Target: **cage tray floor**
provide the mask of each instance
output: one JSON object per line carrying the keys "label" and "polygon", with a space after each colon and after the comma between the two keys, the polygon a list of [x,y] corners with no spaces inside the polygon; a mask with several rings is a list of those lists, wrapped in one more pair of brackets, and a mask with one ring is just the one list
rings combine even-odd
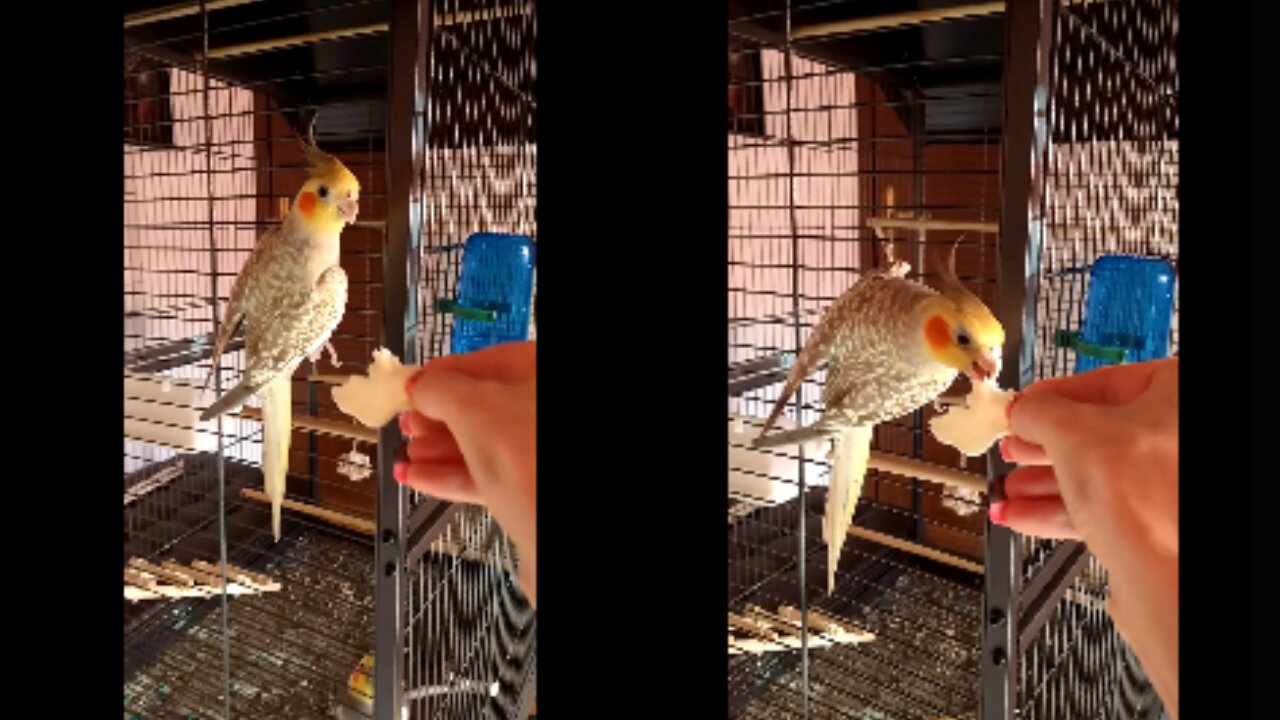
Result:
{"label": "cage tray floor", "polygon": [[[876,634],[876,640],[863,645],[839,645],[809,651],[810,718],[869,720],[960,720],[977,717],[981,591],[918,571],[908,571],[888,581],[885,589],[874,600],[839,611],[828,609],[840,601],[821,598],[816,606],[858,622]],[[803,717],[801,667],[795,660],[779,673],[781,654],[766,654],[759,656],[736,656],[730,661],[731,691],[756,694],[736,717],[745,720]]]}
{"label": "cage tray floor", "polygon": [[[360,658],[371,648],[374,604],[372,594],[373,548],[311,529],[295,537],[288,537],[269,551],[268,559],[254,569],[282,582],[280,592],[228,598],[231,700],[233,716],[259,719],[304,720],[332,717],[332,706]],[[167,616],[126,640],[126,655],[135,654],[143,660],[124,685],[125,718],[210,720],[223,717],[223,666],[220,597],[197,602],[175,602],[163,612]],[[199,605],[213,606],[201,615]]]}

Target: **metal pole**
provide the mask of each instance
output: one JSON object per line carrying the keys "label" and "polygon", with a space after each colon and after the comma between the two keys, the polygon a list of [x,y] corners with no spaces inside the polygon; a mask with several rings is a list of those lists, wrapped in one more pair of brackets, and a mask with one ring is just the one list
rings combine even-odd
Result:
{"label": "metal pole", "polygon": [[[391,24],[389,102],[385,149],[387,184],[383,279],[383,346],[406,362],[415,362],[416,338],[410,308],[416,306],[416,274],[409,265],[416,257],[422,229],[421,169],[425,152],[422,122],[425,115],[430,0],[393,0]],[[391,475],[404,443],[395,421],[380,429],[378,451],[377,536],[375,540],[375,615],[374,720],[400,720],[403,684],[404,588],[404,550],[405,492]]]}
{"label": "metal pole", "polygon": [[[784,80],[785,96],[785,123],[784,140],[787,151],[788,201],[792,245],[792,285],[794,341],[797,354],[802,349],[800,286],[802,280],[800,251],[796,207],[795,150],[792,123],[793,84],[792,11],[790,0],[786,0],[785,11]],[[807,566],[807,501],[804,447],[799,445],[797,467],[798,492],[796,500],[799,512],[798,525],[798,577],[801,620],[801,682],[803,717],[808,720],[810,715],[808,633]],[[804,384],[796,388],[795,401],[797,426],[803,425]]]}
{"label": "metal pole", "polygon": [[[1010,0],[1005,20],[1006,44],[1004,71],[1004,135],[1002,151],[1002,197],[996,313],[1006,327],[1006,342],[999,384],[1007,388],[1021,388],[1033,381],[1037,283],[1043,237],[1043,173],[1048,137],[1049,68],[1055,0]],[[984,581],[980,717],[984,720],[1008,720],[1016,713],[1020,652],[1017,634],[1017,615],[1022,575],[1021,541],[1012,531],[986,523],[986,570]],[[994,450],[988,454],[989,479],[994,483],[1013,469]]]}

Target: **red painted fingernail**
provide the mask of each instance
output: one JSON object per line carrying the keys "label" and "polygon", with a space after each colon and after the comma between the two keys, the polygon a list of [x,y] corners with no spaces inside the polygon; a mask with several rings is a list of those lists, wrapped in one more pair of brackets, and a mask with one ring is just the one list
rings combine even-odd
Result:
{"label": "red painted fingernail", "polygon": [[998,525],[1002,526],[1006,524],[1007,516],[1007,503],[1003,501],[992,503],[989,507],[989,517],[992,523]]}
{"label": "red painted fingernail", "polygon": [[400,484],[405,484],[407,481],[407,477],[409,466],[408,462],[397,462],[393,467],[393,475],[396,481]]}
{"label": "red painted fingernail", "polygon": [[415,371],[406,382],[404,389],[405,394],[408,396],[412,396],[412,389],[422,372],[420,367],[416,372]]}
{"label": "red painted fingernail", "polygon": [[410,420],[407,413],[403,413],[398,418],[399,426],[402,436],[407,438],[412,436],[410,425]]}
{"label": "red painted fingernail", "polygon": [[999,442],[998,447],[1000,455],[1005,462],[1012,462],[1008,448],[1009,437],[1004,437]]}

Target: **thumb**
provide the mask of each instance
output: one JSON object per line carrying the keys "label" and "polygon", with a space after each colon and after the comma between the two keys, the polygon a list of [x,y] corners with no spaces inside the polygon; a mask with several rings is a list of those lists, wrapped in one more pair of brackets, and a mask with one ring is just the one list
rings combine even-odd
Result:
{"label": "thumb", "polygon": [[1017,397],[1010,408],[1009,427],[1011,434],[1023,440],[1042,446],[1052,455],[1055,449],[1061,449],[1065,443],[1071,442],[1081,428],[1088,428],[1097,409],[1091,404],[1079,403],[1052,392],[1026,392]]}

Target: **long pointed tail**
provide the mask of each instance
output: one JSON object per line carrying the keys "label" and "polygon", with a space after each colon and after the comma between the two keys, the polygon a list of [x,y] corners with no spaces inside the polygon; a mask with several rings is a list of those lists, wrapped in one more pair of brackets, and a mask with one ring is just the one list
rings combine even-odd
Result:
{"label": "long pointed tail", "polygon": [[274,538],[278,543],[281,536],[281,520],[282,504],[285,494],[291,431],[291,376],[283,373],[259,390],[262,406],[262,466],[265,492],[272,502],[272,527]]}
{"label": "long pointed tail", "polygon": [[872,428],[864,426],[842,428],[833,435],[829,485],[823,525],[823,536],[828,546],[828,594],[833,590],[835,575],[844,542],[847,537],[866,476],[872,440]]}

